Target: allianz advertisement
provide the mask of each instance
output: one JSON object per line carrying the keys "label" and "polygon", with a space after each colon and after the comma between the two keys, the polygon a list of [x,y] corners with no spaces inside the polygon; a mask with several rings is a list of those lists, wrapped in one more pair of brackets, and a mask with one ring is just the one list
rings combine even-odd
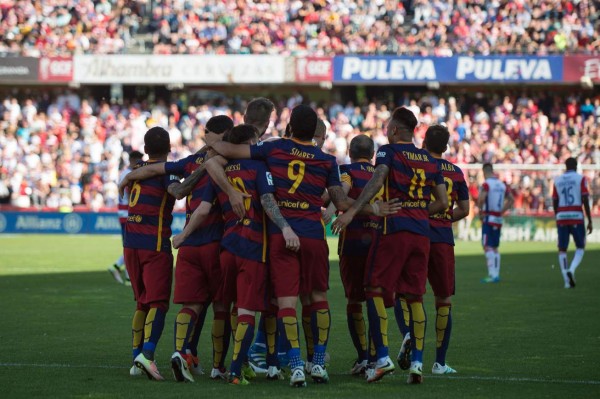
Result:
{"label": "allianz advertisement", "polygon": [[558,83],[563,81],[563,57],[559,56],[535,57],[513,56],[478,56],[440,57],[407,57],[385,56],[339,56],[334,58],[333,69],[333,83],[380,83],[384,84],[395,83],[425,83],[429,82],[450,83],[479,83],[506,82],[523,83],[527,82],[552,83]]}
{"label": "allianz advertisement", "polygon": [[[0,212],[0,234],[7,233],[33,233],[44,234],[48,233],[61,234],[121,234],[121,227],[118,218],[117,213],[96,213],[88,212],[66,213],[40,212]],[[174,233],[178,233],[183,229],[185,222],[185,213],[177,213],[173,215],[172,229]]]}
{"label": "allianz advertisement", "polygon": [[[0,217],[0,234],[32,233],[39,234],[121,234],[120,224],[116,213],[101,213],[83,212],[79,213],[23,212],[1,212]],[[555,219],[548,217],[507,216],[502,231],[502,241],[557,242],[557,232]],[[454,224],[456,238],[460,240],[473,241],[481,241],[481,224],[477,218],[468,225],[464,221]],[[185,224],[185,213],[175,213],[173,217],[172,229],[174,234],[180,233]],[[592,234],[587,236],[587,242],[594,243],[600,243],[600,230],[595,230]],[[600,219],[594,218],[594,222],[596,226],[600,225]],[[327,235],[332,236],[329,224],[327,230]]]}

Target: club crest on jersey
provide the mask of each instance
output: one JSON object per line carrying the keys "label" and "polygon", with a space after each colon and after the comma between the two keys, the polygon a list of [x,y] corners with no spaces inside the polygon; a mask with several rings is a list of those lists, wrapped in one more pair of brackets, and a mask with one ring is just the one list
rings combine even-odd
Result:
{"label": "club crest on jersey", "polygon": [[267,182],[268,185],[273,186],[273,182],[272,175],[270,172],[266,172],[266,176]]}

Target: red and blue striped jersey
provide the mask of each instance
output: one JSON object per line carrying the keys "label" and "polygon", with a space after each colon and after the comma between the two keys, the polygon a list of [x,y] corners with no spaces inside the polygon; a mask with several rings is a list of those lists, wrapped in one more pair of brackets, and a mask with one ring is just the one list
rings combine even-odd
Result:
{"label": "red and blue striped jersey", "polygon": [[458,201],[469,200],[469,194],[467,185],[462,171],[459,167],[444,159],[436,159],[440,166],[445,184],[449,207],[445,211],[430,216],[430,239],[431,243],[446,243],[454,246],[454,237],[452,229],[453,208]]}
{"label": "red and blue striped jersey", "polygon": [[272,176],[263,162],[251,160],[232,160],[225,166],[225,172],[230,182],[237,191],[252,195],[244,200],[245,204],[246,214],[241,221],[233,211],[228,195],[224,192],[212,180],[210,189],[205,190],[202,200],[208,202],[212,202],[217,198],[222,210],[225,227],[221,246],[233,254],[243,258],[265,263],[267,258],[266,216],[260,201],[261,196],[268,193],[275,193]]}
{"label": "red and blue striped jersey", "polygon": [[[325,239],[325,228],[321,216],[321,208],[323,204],[322,195],[326,188],[341,185],[338,166],[335,157],[324,153],[312,143],[305,143],[292,139],[281,139],[276,141],[262,142],[251,146],[251,158],[265,161],[272,175],[276,190],[275,195],[277,202],[282,214],[298,236],[319,239]],[[270,222],[269,227],[269,233],[280,233],[280,229]]]}
{"label": "red and blue striped jersey", "polygon": [[[341,256],[367,256],[372,241],[379,224],[378,222],[380,218],[363,215],[357,215],[342,233],[338,246],[338,254]],[[373,165],[368,162],[356,162],[348,165],[340,165],[341,181],[350,185],[350,189],[348,193],[348,198],[357,199],[372,176],[374,171]],[[383,189],[370,201],[382,200]]]}
{"label": "red and blue striped jersey", "polygon": [[[129,191],[129,202],[128,217],[126,223],[126,232],[123,247],[135,249],[143,249],[167,252],[171,252],[171,233],[172,211],[176,199],[167,192],[168,185],[178,181],[177,176],[167,175],[134,182]],[[134,169],[153,163],[154,161],[138,162]]]}
{"label": "red and blue striped jersey", "polygon": [[[184,242],[181,246],[198,246],[221,240],[223,233],[223,222],[218,204],[216,204],[217,208],[205,219],[200,228],[194,231]],[[177,175],[187,179],[195,170],[207,160],[207,152],[193,154],[176,162],[169,162],[165,163],[165,170],[168,174]],[[210,185],[210,180],[207,172],[198,182],[186,200],[186,225],[189,221],[192,214],[202,201],[203,194]]]}
{"label": "red and blue striped jersey", "polygon": [[388,201],[397,197],[402,208],[396,213],[383,218],[383,234],[386,235],[401,231],[408,231],[420,235],[429,236],[429,220],[428,207],[431,200],[431,188],[444,182],[440,167],[435,159],[426,150],[420,149],[411,144],[389,144],[381,147],[377,153],[376,160],[376,166],[385,165],[390,169],[384,187],[384,199]]}

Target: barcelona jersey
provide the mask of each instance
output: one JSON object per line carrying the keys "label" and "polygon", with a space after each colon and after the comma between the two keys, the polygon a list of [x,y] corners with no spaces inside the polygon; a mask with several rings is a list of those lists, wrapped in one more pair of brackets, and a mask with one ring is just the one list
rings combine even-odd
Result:
{"label": "barcelona jersey", "polygon": [[[176,199],[166,191],[169,185],[180,180],[175,176],[167,175],[134,182],[129,191],[129,206],[124,243],[125,248],[171,252],[171,233],[172,211]],[[139,162],[134,168],[135,169],[155,162]]]}
{"label": "barcelona jersey", "polygon": [[464,175],[461,169],[447,160],[441,159],[437,159],[441,169],[447,193],[449,207],[443,212],[430,216],[430,239],[431,243],[446,243],[454,246],[454,238],[452,228],[453,210],[454,206],[458,201],[469,200],[469,196],[468,187],[465,180]]}
{"label": "barcelona jersey", "polygon": [[429,237],[429,220],[428,207],[431,200],[431,193],[432,187],[444,183],[440,167],[435,159],[425,150],[417,148],[412,144],[390,144],[380,147],[376,157],[376,166],[385,165],[389,168],[389,173],[384,184],[384,200],[388,201],[396,197],[401,208],[398,212],[383,219],[383,234],[387,235],[401,231],[407,231]]}
{"label": "barcelona jersey", "polygon": [[[277,202],[282,214],[298,236],[317,239],[325,239],[325,229],[321,216],[321,208],[323,204],[322,195],[327,187],[337,186],[341,185],[338,166],[335,157],[324,153],[317,147],[311,143],[305,143],[292,139],[281,139],[276,141],[262,142],[251,146],[251,158],[265,161],[272,175],[276,190],[275,195]],[[272,223],[269,223],[269,233],[280,233],[280,229]]]}
{"label": "barcelona jersey", "polygon": [[[378,220],[381,218],[362,215],[357,215],[342,233],[338,246],[338,254],[341,256],[367,256],[375,233],[378,227]],[[375,168],[368,162],[357,162],[347,165],[340,165],[341,181],[348,184],[351,187],[348,193],[348,198],[357,199],[372,176]],[[381,199],[382,189],[380,193],[373,198],[371,202]]]}
{"label": "barcelona jersey", "polygon": [[275,192],[272,176],[263,162],[251,160],[232,160],[225,167],[225,172],[230,183],[238,191],[252,196],[244,199],[246,213],[243,219],[239,219],[233,211],[228,195],[224,192],[213,182],[203,195],[202,201],[213,202],[217,198],[222,210],[225,227],[221,246],[233,254],[243,258],[265,263],[267,255],[267,247],[265,215],[260,199],[262,195]]}
{"label": "barcelona jersey", "polygon": [[[200,228],[194,231],[184,242],[181,246],[198,246],[221,240],[223,232],[223,222],[220,211],[217,204],[217,208],[205,219]],[[165,170],[168,174],[177,175],[187,179],[195,170],[207,160],[207,152],[199,154],[194,154],[175,162],[169,162],[165,163]],[[200,179],[186,200],[186,226],[189,221],[193,212],[199,205],[202,201],[202,197],[205,190],[210,186],[210,182],[208,174],[204,174]]]}

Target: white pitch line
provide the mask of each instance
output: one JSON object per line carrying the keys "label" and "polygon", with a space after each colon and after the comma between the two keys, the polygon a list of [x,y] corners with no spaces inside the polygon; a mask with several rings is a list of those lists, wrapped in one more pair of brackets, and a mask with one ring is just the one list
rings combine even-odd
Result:
{"label": "white pitch line", "polygon": [[[546,383],[568,384],[587,385],[600,385],[600,381],[596,380],[575,380],[553,379],[534,378],[524,377],[510,377],[476,376],[457,376],[451,375],[441,376],[429,375],[425,378],[434,378],[439,379],[443,378],[453,380],[471,380],[488,381],[511,382],[523,382]],[[0,367],[28,367],[51,368],[75,368],[108,369],[114,369],[127,370],[127,367],[110,365],[84,365],[86,364],[79,365],[52,363],[48,364],[26,363],[0,363]],[[348,374],[339,374],[335,373],[330,375],[345,376]]]}

